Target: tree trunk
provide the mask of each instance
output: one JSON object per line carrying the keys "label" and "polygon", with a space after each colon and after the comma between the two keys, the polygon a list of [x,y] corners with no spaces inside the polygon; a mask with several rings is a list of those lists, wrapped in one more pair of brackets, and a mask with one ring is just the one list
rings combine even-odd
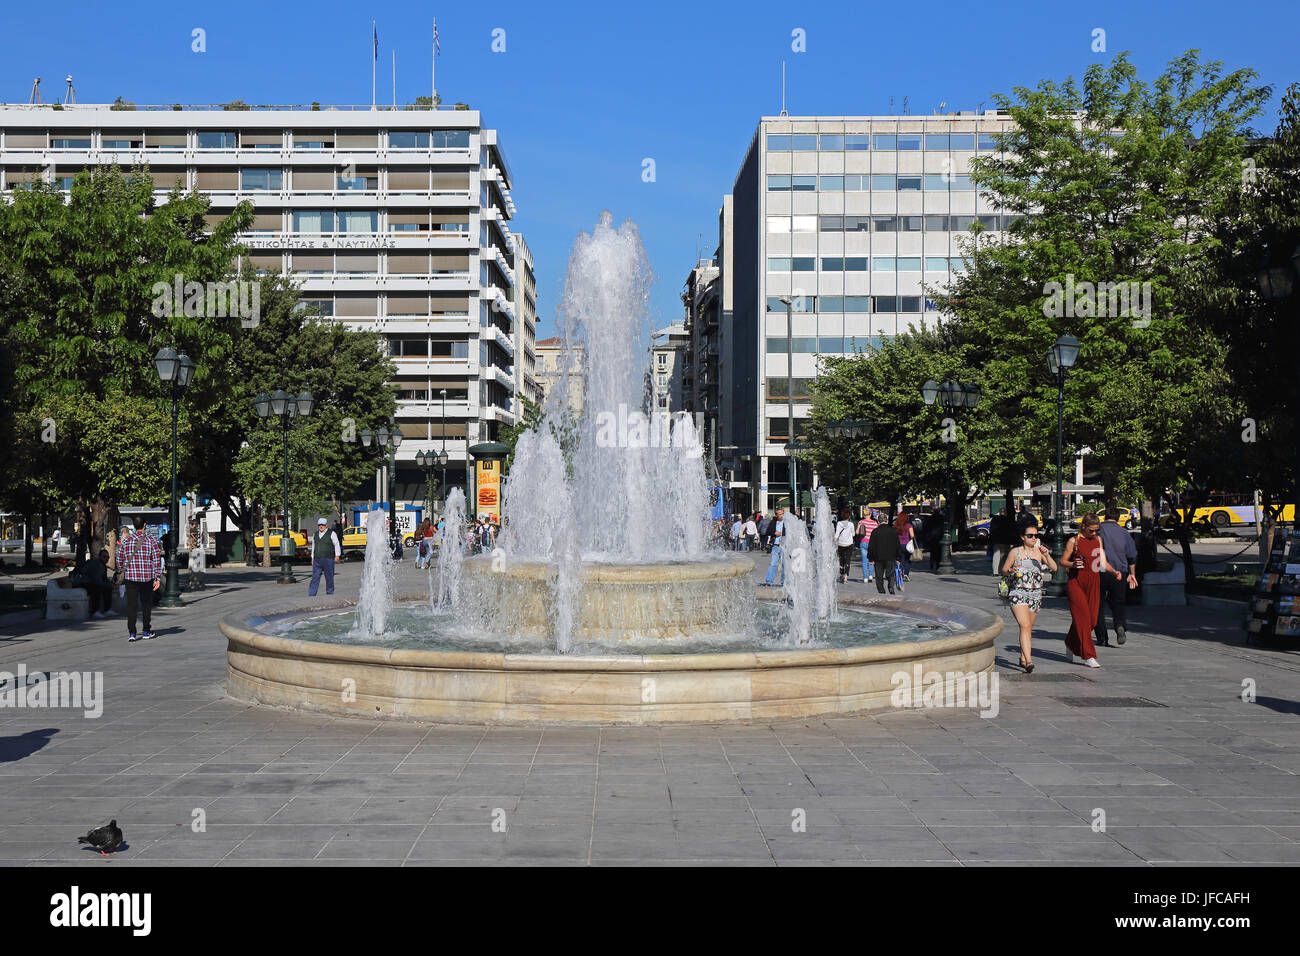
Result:
{"label": "tree trunk", "polygon": [[25,565],[30,567],[33,563],[33,557],[34,545],[33,534],[34,516],[30,515],[24,515],[25,557]]}
{"label": "tree trunk", "polygon": [[42,536],[42,552],[41,566],[44,567],[48,561],[48,546],[50,534],[48,529],[47,514],[43,512],[40,516],[40,520]]}
{"label": "tree trunk", "polygon": [[261,566],[269,568],[271,566],[269,536],[269,523],[265,508],[262,512],[262,532],[263,542]]}

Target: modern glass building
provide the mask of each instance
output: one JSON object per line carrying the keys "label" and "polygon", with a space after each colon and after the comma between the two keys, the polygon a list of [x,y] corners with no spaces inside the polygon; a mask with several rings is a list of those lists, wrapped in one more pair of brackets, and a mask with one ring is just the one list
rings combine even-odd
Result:
{"label": "modern glass building", "polygon": [[[405,437],[397,456],[397,501],[416,503],[425,500],[425,477],[415,466],[416,453],[447,448],[449,482],[463,485],[469,445],[496,439],[499,426],[516,421],[517,349],[530,349],[537,302],[531,260],[508,224],[515,214],[509,171],[495,130],[484,128],[478,111],[464,109],[376,110],[369,107],[320,108],[118,107],[70,104],[62,108],[0,105],[0,194],[41,177],[67,188],[78,171],[95,165],[148,166],[159,200],[177,183],[210,196],[212,225],[245,199],[255,205],[255,221],[243,238],[257,271],[291,273],[301,285],[303,299],[338,321],[380,333],[397,368],[398,422]],[[520,305],[527,309],[529,330],[516,335]],[[518,288],[519,249],[523,248],[524,288]],[[376,482],[375,497],[383,497],[382,482]]]}
{"label": "modern glass building", "polygon": [[696,376],[711,372],[720,382],[718,440],[724,472],[729,470],[738,510],[768,510],[789,489],[787,397],[793,387],[796,438],[810,411],[811,391],[819,355],[841,355],[869,349],[913,326],[938,321],[938,306],[924,288],[941,289],[963,264],[959,242],[977,222],[984,228],[977,241],[997,240],[1012,218],[975,189],[970,176],[971,159],[996,151],[995,135],[1011,124],[1007,116],[993,111],[930,116],[846,117],[762,117],[719,219],[717,369],[697,368]]}

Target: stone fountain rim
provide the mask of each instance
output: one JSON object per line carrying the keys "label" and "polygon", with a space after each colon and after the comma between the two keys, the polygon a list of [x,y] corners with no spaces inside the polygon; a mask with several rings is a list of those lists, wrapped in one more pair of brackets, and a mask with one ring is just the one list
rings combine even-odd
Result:
{"label": "stone fountain rim", "polygon": [[[889,611],[962,625],[969,629],[949,637],[848,648],[772,651],[732,651],[698,654],[593,655],[532,654],[395,649],[325,643],[274,636],[259,631],[257,627],[277,618],[333,612],[355,607],[355,602],[343,599],[293,599],[230,613],[218,623],[231,649],[241,646],[274,656],[438,670],[602,672],[619,671],[714,671],[827,666],[940,656],[987,645],[1003,628],[999,616],[976,608],[921,599],[840,594],[836,597],[842,606]],[[395,603],[427,603],[427,594],[410,592],[394,595]],[[775,596],[760,595],[760,599],[773,600]]]}
{"label": "stone fountain rim", "polygon": [[[752,574],[754,569],[752,561],[728,555],[710,558],[649,561],[640,563],[595,561],[581,563],[582,580],[587,583],[647,583],[647,577],[666,583],[713,580],[742,577]],[[506,557],[504,571],[509,577],[540,582],[547,580],[556,572],[554,562]],[[479,574],[492,569],[497,559],[490,555],[480,555],[465,559],[463,568]]]}

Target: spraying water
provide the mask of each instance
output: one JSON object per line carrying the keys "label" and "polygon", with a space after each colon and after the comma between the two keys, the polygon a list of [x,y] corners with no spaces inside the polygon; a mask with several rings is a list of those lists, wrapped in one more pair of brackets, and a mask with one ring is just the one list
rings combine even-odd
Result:
{"label": "spraying water", "polygon": [[783,518],[782,553],[784,575],[783,592],[788,618],[787,645],[807,644],[811,638],[817,587],[815,565],[811,555],[812,550],[805,523],[788,510]]}
{"label": "spraying water", "polygon": [[816,616],[819,621],[833,620],[835,616],[835,587],[838,576],[838,558],[834,535],[835,522],[831,504],[825,486],[818,486],[815,497],[815,524],[814,553],[816,580]]}
{"label": "spraying water", "polygon": [[373,504],[366,517],[367,540],[364,566],[356,615],[355,631],[364,638],[382,634],[392,605],[392,557],[387,530],[387,519],[380,504]]}
{"label": "spraying water", "polygon": [[461,574],[464,558],[464,546],[466,519],[466,502],[463,489],[453,487],[448,494],[444,506],[444,525],[439,537],[438,572],[438,592],[436,602],[437,608],[450,608],[456,604],[459,593]]}

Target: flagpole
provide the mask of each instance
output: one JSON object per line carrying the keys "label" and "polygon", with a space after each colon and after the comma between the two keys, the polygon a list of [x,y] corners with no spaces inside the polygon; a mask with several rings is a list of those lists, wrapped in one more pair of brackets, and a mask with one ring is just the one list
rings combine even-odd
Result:
{"label": "flagpole", "polygon": [[393,108],[396,109],[396,83],[395,60],[395,50],[392,51],[393,61]]}
{"label": "flagpole", "polygon": [[436,17],[433,20],[433,37],[431,45],[431,108],[436,109],[437,105],[436,80],[436,74],[437,38]]}
{"label": "flagpole", "polygon": [[377,55],[377,27],[375,21],[372,20],[372,110],[376,110],[376,77]]}

